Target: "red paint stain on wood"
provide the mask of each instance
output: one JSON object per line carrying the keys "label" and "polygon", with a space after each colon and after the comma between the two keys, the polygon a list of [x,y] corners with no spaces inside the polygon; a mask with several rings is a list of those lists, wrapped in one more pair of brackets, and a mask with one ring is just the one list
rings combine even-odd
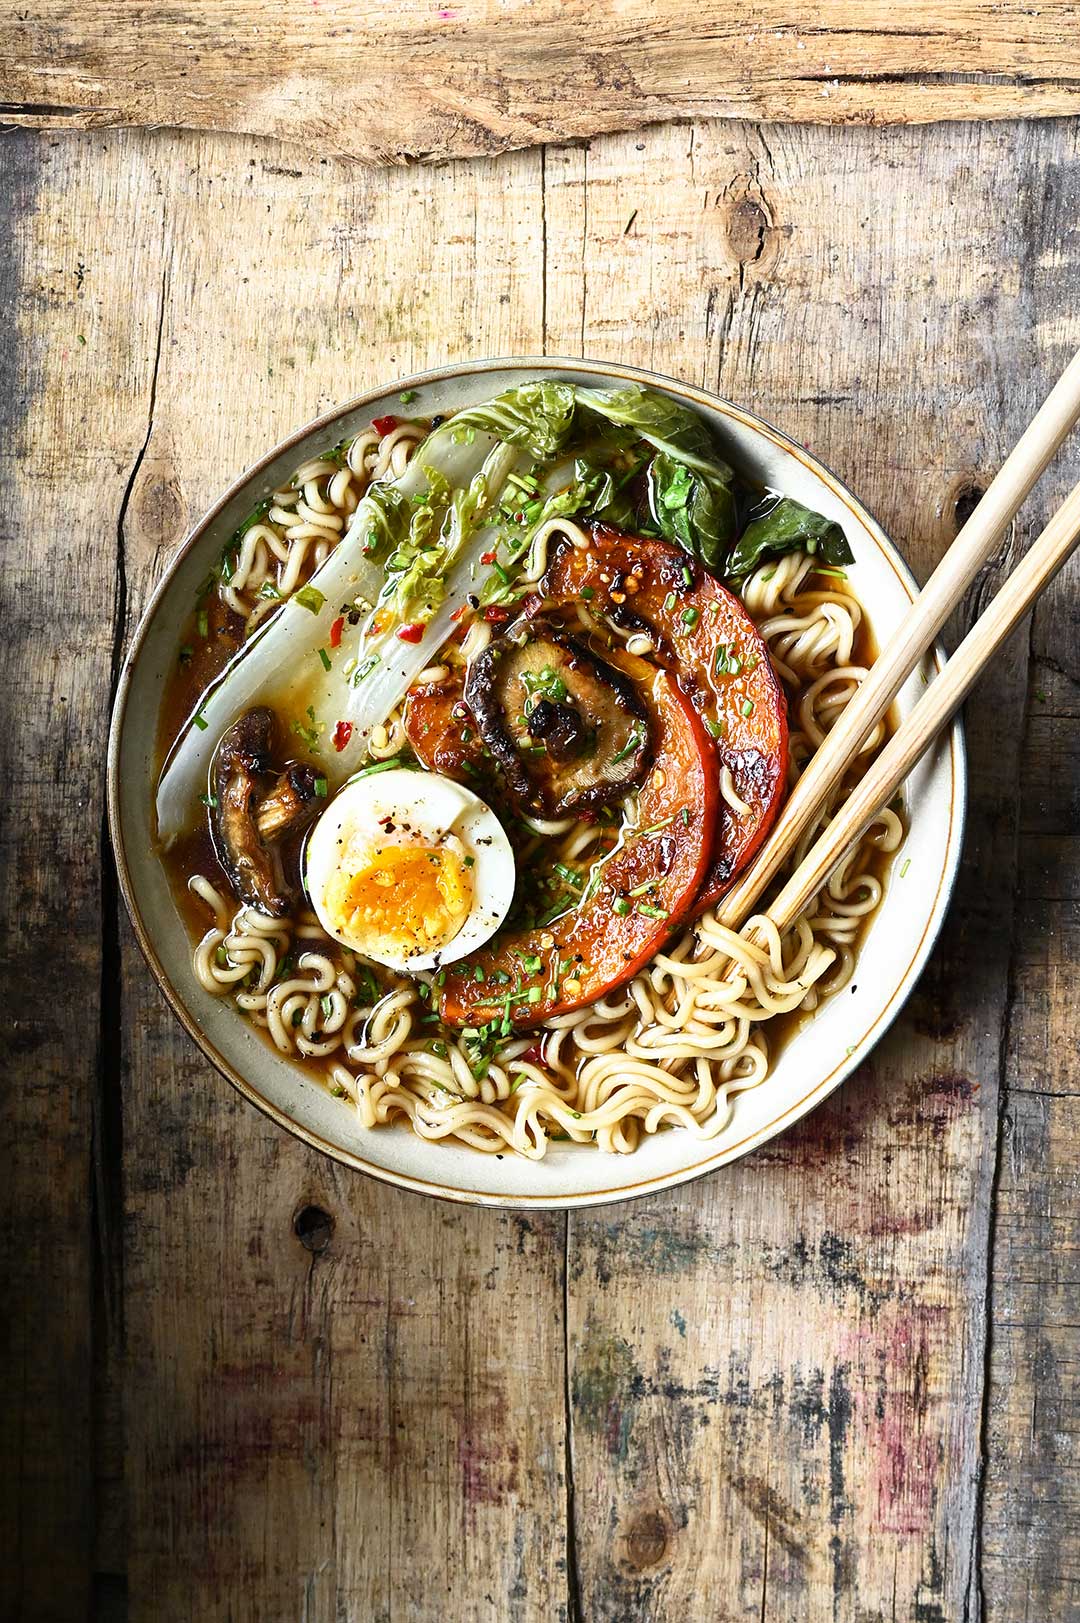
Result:
{"label": "red paint stain on wood", "polygon": [[874,1507],[874,1529],[907,1538],[925,1535],[933,1524],[937,1486],[944,1473],[945,1445],[941,1408],[946,1396],[933,1391],[935,1370],[945,1361],[947,1344],[955,1334],[949,1307],[920,1304],[888,1304],[875,1322],[846,1337],[841,1350],[865,1369],[865,1379],[852,1382],[856,1406],[856,1418],[870,1463],[870,1491]]}

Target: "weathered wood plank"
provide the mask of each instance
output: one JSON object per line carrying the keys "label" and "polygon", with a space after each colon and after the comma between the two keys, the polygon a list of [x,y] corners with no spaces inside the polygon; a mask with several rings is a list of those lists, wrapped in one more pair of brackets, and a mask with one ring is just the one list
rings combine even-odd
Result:
{"label": "weathered wood plank", "polygon": [[116,965],[103,960],[102,806],[104,718],[114,660],[114,620],[124,583],[117,569],[116,517],[144,435],[152,348],[145,329],[156,313],[159,237],[147,231],[148,201],[104,165],[75,183],[76,145],[27,134],[0,143],[0,211],[7,214],[5,239],[0,398],[0,516],[5,564],[5,617],[0,659],[0,755],[5,785],[0,836],[3,926],[0,953],[9,1025],[4,1057],[5,1119],[0,1229],[5,1276],[0,1362],[4,1415],[0,1430],[0,1614],[20,1621],[88,1615],[95,1537],[92,1484],[93,1324],[115,1323],[123,1307],[106,1270],[94,1277],[93,1259],[112,1256],[117,1210],[111,1203],[109,1149],[115,1034],[107,1028]]}
{"label": "weathered wood plank", "polygon": [[[974,815],[965,872],[944,941],[905,1017],[844,1094],[768,1149],[697,1186],[634,1208],[571,1219],[569,1316],[577,1554],[583,1616],[619,1619],[709,1615],[726,1618],[960,1618],[978,1613],[977,1504],[989,1217],[1015,862],[1017,772],[1027,651],[1015,641],[969,709]],[[552,265],[584,265],[582,301],[559,331],[548,299],[552,342],[698,376],[772,417],[820,451],[859,490],[923,573],[955,533],[957,508],[982,486],[1065,357],[1037,339],[1040,322],[1057,313],[1036,272],[1067,247],[1068,220],[1035,202],[1049,171],[1075,196],[1076,160],[1068,128],[846,134],[701,125],[600,143],[558,165],[548,158],[547,232]],[[1012,222],[992,206],[1006,173],[1009,193],[1031,201]],[[997,572],[988,570],[964,612],[974,613]]]}
{"label": "weathered wood plank", "polygon": [[1080,1577],[1075,1536],[1080,1510],[1080,1475],[1076,1447],[1080,1410],[1080,1007],[1075,988],[1080,945],[1080,780],[1077,745],[1080,699],[1076,571],[1060,580],[1036,616],[1029,717],[1021,784],[1021,881],[1011,993],[1003,1150],[997,1188],[984,1543],[991,1620],[1069,1619],[1080,1614]]}
{"label": "weathered wood plank", "polygon": [[[323,1161],[238,1102],[174,1027],[126,930],[123,935],[125,1064],[127,1439],[131,1517],[129,1567],[134,1618],[309,1619],[458,1616],[546,1621],[566,1606],[563,1452],[563,1225],[557,1217],[525,1224],[495,1213],[458,1211],[386,1189]],[[161,184],[167,263],[152,429],[123,525],[131,623],[179,532],[232,475],[286,430],[366,384],[467,352],[525,349],[539,344],[541,219],[538,154],[433,173],[367,172],[232,139],[124,137],[109,160],[130,189]]]}
{"label": "weathered wood plank", "polygon": [[901,16],[878,0],[820,0],[793,20],[781,0],[732,7],[714,2],[689,8],[675,0],[628,8],[608,0],[531,0],[470,6],[402,0],[392,8],[349,0],[320,0],[283,6],[272,0],[190,0],[164,8],[128,0],[94,0],[80,8],[47,0],[29,9],[9,11],[0,53],[5,88],[0,117],[36,126],[162,125],[256,133],[291,140],[302,149],[384,162],[464,156],[643,127],[653,122],[707,116],[821,123],[890,123],[1050,116],[1080,110],[1080,9],[1075,0],[1045,0],[1036,8],[1017,0],[913,0]]}
{"label": "weathered wood plank", "polygon": [[[127,1465],[132,1618],[580,1618],[973,1619],[979,1611],[978,1512],[987,1275],[1027,657],[1018,641],[970,710],[975,806],[964,879],[946,939],[901,1025],[841,1096],[753,1159],[672,1197],[572,1220],[564,1319],[563,1221],[444,1209],[357,1179],[301,1148],[232,1096],[174,1027],[106,895],[105,1104],[123,1081]],[[115,609],[129,629],[174,540],[235,471],[284,431],[368,381],[454,356],[538,349],[636,360],[720,386],[812,443],[869,501],[924,571],[1076,340],[1076,125],[835,132],[702,123],[434,171],[364,170],[243,139],[155,135],[21,137],[15,262],[20,270],[18,370],[0,398],[31,403],[1,448],[12,588],[7,776],[36,821],[5,828],[7,947],[30,950],[14,982],[21,1022],[5,1076],[16,1109],[2,1232],[16,1312],[5,1326],[5,1391],[24,1408],[23,1430],[6,1426],[4,1616],[81,1616],[91,1571],[89,1135],[97,1072],[36,1009],[58,959],[37,945],[62,920],[68,983],[93,1031],[102,983],[100,885],[84,831],[100,827],[99,779]],[[1068,1616],[1078,1597],[1066,1526],[1076,1512],[1075,1234],[1065,1210],[1075,1195],[1071,980],[1075,973],[1075,737],[1074,590],[1064,578],[1040,612],[1024,774],[1038,791],[1020,826],[1027,846],[1007,1053],[1011,1131],[999,1162],[982,1585],[990,1618]],[[70,531],[64,631],[60,644],[46,563]],[[110,1504],[96,1543],[114,1592],[122,1527]],[[43,798],[60,693],[76,707]],[[564,1355],[574,1430],[571,1481],[564,1474]],[[112,1494],[116,1440],[98,1450],[101,1487]],[[107,1422],[119,1375],[98,1365]],[[115,1350],[118,1314],[97,1330],[99,1353]],[[1042,492],[1010,555],[1061,483]],[[106,1176],[99,1217],[116,1211]]]}

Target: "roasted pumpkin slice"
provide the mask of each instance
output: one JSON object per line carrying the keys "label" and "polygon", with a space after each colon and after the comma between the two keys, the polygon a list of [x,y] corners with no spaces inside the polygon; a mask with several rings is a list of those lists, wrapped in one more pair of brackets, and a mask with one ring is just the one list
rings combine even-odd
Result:
{"label": "roasted pumpkin slice", "polygon": [[645,632],[653,638],[655,660],[672,669],[715,741],[719,767],[730,772],[730,787],[742,809],[722,801],[712,860],[698,900],[698,912],[713,904],[748,863],[770,828],[785,795],[788,735],[786,700],[761,636],[741,601],[678,547],[660,540],[633,537],[598,525],[587,550],[565,541],[555,553],[539,590],[543,597],[561,603],[578,598],[625,627]]}
{"label": "roasted pumpkin slice", "polygon": [[481,1026],[494,1019],[506,1028],[525,1028],[592,1003],[616,990],[653,956],[693,907],[711,857],[719,795],[713,749],[700,717],[670,674],[617,649],[606,656],[633,684],[648,717],[654,752],[652,765],[637,796],[637,819],[605,858],[567,874],[580,899],[558,917],[530,928],[500,932],[485,949],[447,969],[440,996],[440,1016],[454,1026]]}
{"label": "roasted pumpkin slice", "polygon": [[414,752],[425,768],[456,780],[474,784],[489,773],[492,763],[473,716],[464,699],[464,668],[450,668],[442,681],[415,685],[407,694],[404,712],[405,731]]}

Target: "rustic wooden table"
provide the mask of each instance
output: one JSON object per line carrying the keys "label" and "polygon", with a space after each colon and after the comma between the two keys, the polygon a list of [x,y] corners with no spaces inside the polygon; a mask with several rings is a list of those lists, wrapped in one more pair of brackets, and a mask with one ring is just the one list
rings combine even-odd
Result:
{"label": "rustic wooden table", "polygon": [[[1080,123],[1057,121],[848,128],[696,119],[427,167],[361,167],[316,145],[200,130],[76,130],[86,85],[36,98],[1,138],[0,520],[5,546],[1,667],[8,1138],[0,1202],[7,1287],[1,1340],[0,1615],[17,1619],[278,1620],[734,1620],[945,1623],[1080,1619],[1080,1368],[1077,1355],[1080,967],[1077,732],[1080,668],[1075,570],[1060,578],[968,707],[972,807],[962,877],[944,936],[917,994],[870,1062],[825,1107],[751,1158],[666,1197],[571,1217],[458,1210],[373,1184],[307,1151],[238,1099],[184,1038],[153,988],[119,905],[102,822],[103,754],[111,685],[146,597],[182,531],[237,471],[292,427],[370,383],[458,357],[542,352],[624,360],[708,384],[784,425],[852,483],[924,576],[1080,338]],[[1080,470],[1074,442],[964,606],[970,618]],[[136,81],[141,72],[119,11],[107,55]],[[454,92],[461,150],[483,145]]]}

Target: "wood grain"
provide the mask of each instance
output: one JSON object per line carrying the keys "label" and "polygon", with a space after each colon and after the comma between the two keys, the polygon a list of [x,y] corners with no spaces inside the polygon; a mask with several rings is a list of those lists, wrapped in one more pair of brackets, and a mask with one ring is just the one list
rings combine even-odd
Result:
{"label": "wood grain", "polygon": [[820,0],[797,17],[779,0],[736,6],[659,0],[631,8],[611,0],[486,0],[480,4],[402,0],[392,8],[354,0],[181,0],[164,7],[141,0],[91,0],[81,7],[45,0],[29,10],[8,5],[0,50],[5,89],[0,118],[34,127],[171,126],[269,135],[294,142],[302,151],[388,163],[492,153],[694,117],[739,116],[763,120],[877,124],[1058,115],[1080,111],[1080,7],[1075,0],[1045,0],[1036,8],[1017,0],[913,0],[901,15],[878,0]]}
{"label": "wood grain", "polygon": [[[722,388],[809,442],[861,493],[925,574],[1077,342],[1079,127],[1065,122],[847,131],[701,122],[437,168],[374,170],[245,137],[131,132],[8,136],[0,148],[17,214],[5,347],[22,416],[2,443],[4,535],[15,542],[3,740],[21,814],[4,825],[5,881],[20,1025],[5,1065],[14,1124],[3,1203],[11,1314],[0,1372],[18,1418],[6,1425],[4,1617],[98,1616],[137,1620],[663,1619],[948,1623],[1069,1618],[1076,1606],[1076,1485],[1075,1070],[1075,567],[1040,609],[1031,652],[1014,642],[968,710],[974,805],[962,881],[945,936],[902,1021],[838,1097],[757,1155],[681,1192],[567,1220],[446,1208],[358,1179],[302,1148],[233,1096],[184,1039],[154,992],[98,859],[100,769],[113,661],[178,535],[236,471],[286,430],[365,384],[450,358],[536,349],[630,360]],[[961,626],[1080,470],[1074,447],[968,596]],[[40,987],[58,983],[57,941],[73,1008],[93,1036],[75,1052]],[[63,547],[65,626],[58,639],[53,567]],[[122,1398],[125,1519],[118,1501],[117,1397]],[[93,1117],[102,1166],[90,1210]],[[56,748],[60,693],[76,706]]]}

